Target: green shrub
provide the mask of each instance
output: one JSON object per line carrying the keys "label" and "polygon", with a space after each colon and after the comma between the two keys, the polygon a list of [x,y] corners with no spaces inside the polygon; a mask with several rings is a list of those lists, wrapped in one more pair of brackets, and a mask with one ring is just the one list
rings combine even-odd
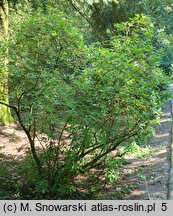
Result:
{"label": "green shrub", "polygon": [[[67,16],[58,11],[51,10],[48,14],[41,17],[39,13],[31,16],[23,23],[9,44],[9,68],[10,106],[14,111],[20,124],[28,138],[35,164],[32,159],[28,164],[26,173],[35,197],[66,198],[76,191],[75,177],[84,174],[93,169],[107,169],[107,177],[111,183],[117,178],[116,172],[105,162],[109,154],[116,150],[118,146],[130,143],[139,137],[141,131],[145,131],[155,123],[160,113],[160,108],[163,102],[167,97],[167,88],[161,90],[157,87],[163,83],[168,83],[161,70],[158,66],[161,54],[153,45],[154,27],[149,18],[145,16],[137,16],[129,22],[121,23],[115,26],[116,34],[104,44],[98,43],[85,47],[82,35],[73,28]],[[35,148],[36,141],[40,143],[42,153]],[[91,192],[95,193],[93,187]]]}

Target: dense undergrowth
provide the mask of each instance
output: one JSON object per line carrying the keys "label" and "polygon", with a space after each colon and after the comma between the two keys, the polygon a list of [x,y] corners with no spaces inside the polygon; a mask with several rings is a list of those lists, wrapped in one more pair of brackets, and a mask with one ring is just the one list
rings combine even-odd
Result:
{"label": "dense undergrowth", "polygon": [[[33,169],[34,165],[34,162],[31,155],[22,160],[15,160],[2,154],[0,157],[0,170],[1,174],[0,183],[0,200],[21,199],[83,199],[107,199],[108,195],[107,192],[107,188],[112,187],[112,184],[116,185],[116,184],[120,179],[126,176],[119,171],[128,163],[125,159],[119,157],[117,158],[112,158],[111,155],[108,159],[106,168],[103,173],[99,167],[84,174],[83,176],[79,174],[74,180],[72,184],[69,182],[65,182],[60,186],[59,182],[55,187],[58,189],[58,194],[55,189],[54,193],[48,195],[46,183],[37,175],[37,171]],[[128,149],[128,153],[141,158],[147,158],[154,153],[149,147],[144,148],[140,148],[134,144],[132,148]],[[114,191],[116,192],[108,199],[123,199],[123,197],[132,191],[138,186],[139,182],[137,181],[123,187],[122,186],[121,192]],[[139,180],[143,178],[143,175],[140,176],[140,171],[136,171],[136,176],[139,176]]]}

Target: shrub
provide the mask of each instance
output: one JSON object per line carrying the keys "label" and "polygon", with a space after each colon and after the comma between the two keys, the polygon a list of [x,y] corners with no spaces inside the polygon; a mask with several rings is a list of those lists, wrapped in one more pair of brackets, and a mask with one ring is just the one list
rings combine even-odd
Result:
{"label": "shrub", "polygon": [[[77,190],[75,177],[86,173],[94,169],[100,169],[101,173],[105,168],[107,157],[120,146],[137,138],[141,131],[147,130],[155,121],[160,113],[159,109],[167,95],[166,89],[161,90],[157,87],[167,81],[158,65],[161,53],[153,45],[153,26],[150,20],[144,16],[137,16],[129,22],[116,24],[116,34],[108,41],[103,44],[98,43],[85,47],[82,36],[72,26],[66,16],[58,12],[51,11],[51,14],[41,16],[37,14],[30,17],[22,24],[9,46],[9,57],[10,107],[14,110],[20,124],[28,137],[33,157],[36,163],[36,167],[30,161],[30,177],[37,193],[44,194],[49,197],[66,198],[71,195]],[[116,178],[116,174],[110,170],[108,178],[112,181]],[[37,151],[35,145],[37,139],[42,147],[42,152]]]}

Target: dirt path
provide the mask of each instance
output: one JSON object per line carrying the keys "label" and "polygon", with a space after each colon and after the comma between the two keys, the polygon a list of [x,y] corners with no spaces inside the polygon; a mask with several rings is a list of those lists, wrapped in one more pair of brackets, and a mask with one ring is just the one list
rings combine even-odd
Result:
{"label": "dirt path", "polygon": [[19,159],[25,156],[27,150],[29,150],[29,148],[27,138],[24,132],[18,129],[17,130],[17,126],[13,124],[9,125],[3,126],[0,126],[0,155],[4,155],[8,157],[11,157],[15,159]]}
{"label": "dirt path", "polygon": [[[120,196],[120,199],[129,200],[164,200],[168,199],[168,186],[170,163],[170,156],[171,141],[170,143],[171,135],[171,126],[172,122],[171,109],[171,105],[170,100],[167,100],[165,104],[162,117],[159,125],[157,126],[155,135],[153,139],[151,140],[150,145],[155,152],[153,155],[146,159],[138,159],[133,157],[128,160],[129,164],[123,167],[125,174],[123,178],[120,181],[118,185],[116,185],[115,190],[120,192],[124,190],[124,184],[127,188],[131,188],[131,191],[126,189],[127,194]],[[139,175],[145,176],[146,179],[139,178]]]}

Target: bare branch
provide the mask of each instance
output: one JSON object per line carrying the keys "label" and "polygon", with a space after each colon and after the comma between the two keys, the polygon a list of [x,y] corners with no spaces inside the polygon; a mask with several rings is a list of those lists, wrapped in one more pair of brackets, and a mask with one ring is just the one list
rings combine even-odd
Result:
{"label": "bare branch", "polygon": [[71,0],[67,0],[72,6],[84,19],[92,26],[94,26],[90,20],[83,14],[80,10]]}
{"label": "bare branch", "polygon": [[8,103],[0,101],[0,105],[1,104],[10,108],[16,111],[17,109],[18,108],[12,105],[9,105]]}

